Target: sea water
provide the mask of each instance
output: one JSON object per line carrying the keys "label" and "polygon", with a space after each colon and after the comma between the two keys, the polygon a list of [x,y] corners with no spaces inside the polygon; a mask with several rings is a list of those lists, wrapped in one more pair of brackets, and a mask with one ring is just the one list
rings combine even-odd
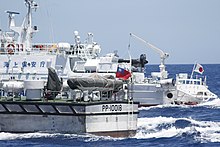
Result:
{"label": "sea water", "polygon": [[[216,100],[195,106],[184,106],[162,105],[151,107],[145,107],[139,108],[138,128],[137,133],[134,137],[128,138],[115,138],[98,136],[87,134],[78,135],[76,134],[62,134],[56,133],[52,134],[48,133],[30,133],[20,134],[4,132],[0,133],[0,146],[44,146],[48,147],[53,146],[53,147],[66,146],[144,146],[142,147],[151,146],[167,147],[196,146],[220,146],[220,99],[216,99]],[[210,90],[219,96],[220,96],[220,64],[207,64],[203,66],[205,70],[204,75],[207,75],[207,84]],[[169,77],[173,77],[177,73],[181,73],[186,72],[190,75],[194,65],[167,65],[167,69],[169,72]],[[158,65],[147,65],[146,76],[148,76],[150,71],[158,71]]]}

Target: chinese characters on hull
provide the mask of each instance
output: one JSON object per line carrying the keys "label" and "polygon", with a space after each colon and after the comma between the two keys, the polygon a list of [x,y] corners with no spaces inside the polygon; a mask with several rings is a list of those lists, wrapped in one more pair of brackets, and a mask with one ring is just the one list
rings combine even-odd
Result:
{"label": "chinese characters on hull", "polygon": [[[45,67],[46,62],[44,61],[39,62],[39,63],[38,65],[36,61],[26,62],[28,61],[24,61],[21,63],[21,67],[23,68],[28,67],[30,67],[34,68],[38,66],[39,67]],[[9,62],[4,62],[4,63],[3,67],[8,68],[9,68],[10,64]],[[13,67],[17,67],[20,65],[16,62],[14,62],[13,65]]]}

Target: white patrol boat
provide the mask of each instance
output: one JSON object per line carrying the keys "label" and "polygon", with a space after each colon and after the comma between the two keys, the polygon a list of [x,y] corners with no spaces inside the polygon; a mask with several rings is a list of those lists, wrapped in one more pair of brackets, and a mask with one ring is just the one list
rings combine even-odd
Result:
{"label": "white patrol boat", "polygon": [[138,72],[133,72],[133,79],[129,87],[129,96],[140,102],[140,106],[151,106],[160,104],[176,104],[180,105],[182,104],[189,105],[193,105],[202,103],[218,98],[217,95],[211,92],[206,84],[206,77],[197,77],[193,78],[194,71],[201,73],[203,73],[203,68],[199,63],[194,65],[192,73],[190,77],[185,73],[180,73],[176,75],[176,78],[168,78],[168,72],[165,67],[165,60],[170,54],[166,53],[152,44],[137,36],[131,33],[130,36],[144,43],[148,47],[154,50],[160,54],[161,61],[159,66],[160,72],[152,72],[150,77],[145,77],[143,71],[142,73]]}
{"label": "white patrol boat", "polygon": [[[32,43],[32,38],[34,33],[38,32],[37,26],[32,26],[32,10],[38,9],[38,4],[32,0],[25,0],[25,4],[27,8],[27,14],[21,26],[15,26],[15,15],[19,14],[18,12],[6,11],[9,15],[9,20],[10,32],[6,32],[0,31],[0,59],[1,57],[0,67],[0,131],[9,132],[34,132],[38,131],[43,132],[76,133],[90,133],[100,135],[107,135],[115,137],[126,137],[135,135],[137,127],[138,105],[139,104],[128,98],[127,91],[123,89],[123,83],[113,78],[102,77],[98,75],[91,77],[91,73],[96,69],[94,61],[91,65],[87,65],[87,61],[97,58],[97,55],[100,51],[100,47],[97,43],[93,41],[93,34],[89,33],[86,43],[80,43],[80,38],[77,31],[75,31],[75,44],[71,45],[68,43]],[[112,58],[112,57],[103,58],[103,66],[108,66],[104,63],[108,63]],[[85,74],[87,78],[85,82]]]}
{"label": "white patrol boat", "polygon": [[[206,84],[206,77],[203,78],[201,77],[196,76],[195,78],[190,78],[187,73],[183,74],[177,74],[176,77],[176,84],[175,82],[176,89],[174,90],[170,90],[167,94],[168,99],[170,96],[171,103],[177,104],[194,105],[202,103],[218,98],[217,95],[216,95],[209,90],[207,85]],[[172,94],[174,95],[172,99]]]}

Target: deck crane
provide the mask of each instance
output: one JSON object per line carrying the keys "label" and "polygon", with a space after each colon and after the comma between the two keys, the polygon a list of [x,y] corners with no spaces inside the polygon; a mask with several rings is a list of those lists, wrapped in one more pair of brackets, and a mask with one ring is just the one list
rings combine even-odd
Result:
{"label": "deck crane", "polygon": [[161,61],[159,66],[160,70],[160,72],[158,76],[159,77],[162,79],[166,79],[168,76],[168,74],[166,70],[165,69],[165,59],[169,57],[169,54],[164,52],[164,51],[157,47],[147,41],[146,41],[143,39],[132,33],[130,33],[130,36],[142,42],[148,47],[154,50],[158,53],[160,54],[160,59]]}

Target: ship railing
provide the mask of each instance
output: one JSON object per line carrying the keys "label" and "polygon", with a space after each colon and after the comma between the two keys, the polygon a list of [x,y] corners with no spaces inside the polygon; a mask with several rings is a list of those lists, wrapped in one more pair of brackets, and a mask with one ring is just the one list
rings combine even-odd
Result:
{"label": "ship railing", "polygon": [[72,45],[70,49],[67,54],[74,55],[81,58],[85,60],[89,59],[93,59],[93,58],[97,57],[97,55],[93,53],[91,49],[87,48],[88,45],[86,44],[81,44],[79,45]]}
{"label": "ship railing", "polygon": [[79,102],[98,101],[124,101],[125,94],[123,90],[116,92],[113,90],[103,90],[105,91],[93,89],[94,90],[83,90],[75,89],[67,92],[65,92],[69,94],[68,95],[66,98],[69,100]]}
{"label": "ship railing", "polygon": [[36,44],[32,44],[32,49],[29,51],[28,51],[25,49],[18,48],[14,48],[10,49],[10,51],[6,48],[0,48],[0,54],[4,54],[15,55],[13,54],[20,55],[24,55],[29,54],[27,55],[38,54],[57,54],[64,53],[68,55],[73,55],[81,58],[85,60],[95,58],[97,55],[93,53],[91,49],[87,49],[85,45],[75,46],[72,45],[71,48],[67,49],[63,49],[59,48],[58,44],[56,43],[38,43]]}
{"label": "ship railing", "polygon": [[68,99],[68,95],[64,95],[67,93],[65,92],[60,91],[50,90],[44,89],[43,91],[43,95],[42,100],[44,101],[53,100],[55,102],[57,100],[63,100]]}
{"label": "ship railing", "polygon": [[34,54],[56,54],[60,52],[58,49],[57,44],[49,43],[47,44],[34,44],[32,45],[32,49],[29,51],[25,50],[27,49],[20,48],[14,47],[16,48],[0,48],[0,54],[16,55],[25,55],[29,54],[27,55]]}
{"label": "ship railing", "polygon": [[33,44],[32,47],[32,53],[36,53],[36,52],[40,53],[49,54],[54,54],[59,53],[59,49],[57,44],[55,43],[45,43],[43,44]]}
{"label": "ship railing", "polygon": [[188,84],[199,85],[203,85],[204,83],[203,84],[202,78],[198,78],[200,79],[177,79],[176,83],[180,85],[183,84]]}

